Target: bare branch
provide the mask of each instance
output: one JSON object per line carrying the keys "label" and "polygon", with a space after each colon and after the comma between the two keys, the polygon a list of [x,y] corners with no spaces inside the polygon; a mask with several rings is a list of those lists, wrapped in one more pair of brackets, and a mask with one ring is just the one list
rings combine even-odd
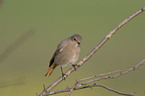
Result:
{"label": "bare branch", "polygon": [[[73,92],[71,91],[82,89],[96,87],[102,87],[108,90],[116,93],[121,95],[130,96],[134,96],[136,95],[120,92],[118,91],[113,89],[101,84],[96,84],[96,83],[91,85],[87,85],[87,84],[95,81],[104,79],[115,78],[124,74],[127,72],[132,71],[135,69],[139,68],[141,65],[145,64],[145,59],[144,59],[139,63],[134,66],[134,67],[126,69],[123,71],[122,72],[119,70],[106,73],[93,76],[92,77],[109,74],[110,75],[115,73],[116,72],[120,72],[122,73],[112,76],[107,76],[92,80],[91,82],[91,80],[81,84],[77,84],[80,83],[82,81],[89,79],[87,78],[79,80],[77,80],[75,84],[73,85],[75,86],[70,87],[66,87],[66,88],[54,91],[52,91],[48,93],[47,94],[47,95],[51,95],[60,93],[64,92],[68,92],[70,93],[66,96],[71,96],[69,95]],[[90,80],[90,77],[89,78]]]}
{"label": "bare branch", "polygon": [[116,73],[121,72],[121,70],[118,70],[110,72],[97,75],[85,78],[78,80],[76,81],[79,82],[90,79],[97,77],[104,76],[104,75],[108,75]]}
{"label": "bare branch", "polygon": [[47,95],[51,95],[60,93],[65,92],[70,92],[71,89],[77,90],[89,88],[96,87],[101,87],[113,92],[121,95],[130,96],[138,96],[133,94],[121,92],[113,89],[101,84],[99,84],[93,83],[95,84],[80,86],[82,87],[78,87],[72,88],[75,86],[71,87],[68,87],[64,89],[53,91],[49,93],[45,94]]}
{"label": "bare branch", "polygon": [[[110,38],[111,38],[112,35],[121,27],[132,19],[136,16],[143,12],[145,9],[145,7],[141,9],[136,12],[130,16],[122,22],[109,33],[96,47],[85,57],[84,56],[83,60],[76,64],[79,65],[74,67],[76,67],[76,69],[79,68],[77,67],[82,65],[88,60],[90,59],[88,58],[92,58],[91,57],[95,52],[99,50],[99,48],[103,46],[108,40]],[[46,89],[47,93],[43,90],[40,94],[39,96],[45,96],[43,95],[49,94],[49,92],[63,80],[64,79],[61,79],[65,77],[59,77],[57,80],[48,87]],[[74,71],[74,68],[71,68],[65,73],[67,77],[68,76]]]}
{"label": "bare branch", "polygon": [[[108,75],[109,74],[109,76],[100,77],[101,78],[93,79],[93,80],[89,80],[89,81],[83,83],[81,85],[86,85],[87,84],[95,81],[98,81],[103,79],[110,79],[110,78],[112,79],[113,78],[119,77],[120,76],[128,73],[129,71],[132,71],[136,69],[140,66],[142,65],[145,64],[145,59],[142,60],[141,62],[134,66],[135,66],[121,71],[121,70],[117,70],[112,72],[108,72],[108,74],[107,73],[104,73],[104,75],[106,75],[107,74]],[[90,77],[84,79],[78,80],[78,82],[89,79]],[[112,75],[113,73],[118,73],[118,74],[115,74],[115,75],[111,76],[110,75]],[[91,77],[95,77],[95,76],[91,76]],[[118,72],[119,72],[119,73]],[[103,75],[103,74],[102,74]],[[96,75],[97,76],[97,75]],[[99,75],[98,75],[99,76]]]}
{"label": "bare branch", "polygon": [[70,95],[72,92],[76,87],[78,83],[77,81],[74,86],[73,86],[71,90],[70,88],[70,91],[68,95],[66,96],[70,96]]}

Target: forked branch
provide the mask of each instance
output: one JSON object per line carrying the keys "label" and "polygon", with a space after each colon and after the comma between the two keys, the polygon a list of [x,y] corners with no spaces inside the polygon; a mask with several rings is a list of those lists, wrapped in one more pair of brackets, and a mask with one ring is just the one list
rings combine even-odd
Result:
{"label": "forked branch", "polygon": [[[126,70],[118,70],[110,72],[97,75],[89,77],[79,80],[77,80],[75,84],[73,85],[75,86],[70,87],[66,87],[66,88],[54,91],[49,92],[48,95],[51,95],[65,92],[69,92],[70,93],[66,96],[70,96],[70,95],[74,90],[78,90],[83,89],[95,87],[102,87],[108,90],[116,93],[121,95],[130,96],[136,96],[136,95],[129,93],[119,92],[121,91],[115,90],[102,84],[98,84],[94,83],[95,84],[89,84],[95,82],[95,81],[99,81],[105,79],[109,79],[116,78],[122,75],[126,74],[131,71],[138,69],[141,65],[145,64],[145,59],[142,60],[142,61],[137,64],[133,67],[125,69]],[[82,82],[85,81],[87,82],[81,83],[79,82]],[[96,77],[100,77],[101,78],[98,78]],[[96,78],[98,79],[92,79],[95,78]],[[104,77],[101,77],[102,75]],[[91,79],[93,80],[88,80]],[[87,79],[88,81],[86,81]],[[118,74],[115,74],[116,73]]]}

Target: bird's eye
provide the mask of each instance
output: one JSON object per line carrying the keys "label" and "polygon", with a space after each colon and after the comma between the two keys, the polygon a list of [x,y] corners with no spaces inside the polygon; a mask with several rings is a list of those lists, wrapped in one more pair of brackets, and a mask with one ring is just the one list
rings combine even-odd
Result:
{"label": "bird's eye", "polygon": [[79,45],[80,45],[80,41],[79,43],[75,38],[73,40],[77,42],[78,44]]}
{"label": "bird's eye", "polygon": [[74,40],[75,41],[77,41],[75,37]]}

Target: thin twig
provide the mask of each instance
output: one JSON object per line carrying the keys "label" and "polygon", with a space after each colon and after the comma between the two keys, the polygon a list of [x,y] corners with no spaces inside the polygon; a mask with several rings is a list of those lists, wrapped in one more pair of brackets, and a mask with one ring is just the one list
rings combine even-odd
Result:
{"label": "thin twig", "polygon": [[77,81],[74,86],[73,86],[71,90],[70,88],[70,91],[68,95],[66,96],[70,96],[70,95],[72,92],[76,87],[78,83]]}
{"label": "thin twig", "polygon": [[118,70],[110,72],[97,75],[96,75],[89,77],[78,80],[76,81],[79,82],[84,81],[90,79],[97,77],[98,77],[111,74],[117,73],[123,71],[121,70]]}
{"label": "thin twig", "polygon": [[108,90],[116,93],[121,95],[130,96],[135,96],[137,95],[127,93],[121,92],[113,89],[101,84],[96,84],[93,86],[97,86],[102,87]]}
{"label": "thin twig", "polygon": [[46,93],[47,93],[47,91],[45,87],[45,84],[43,84],[43,88]]}
{"label": "thin twig", "polygon": [[[101,77],[96,79],[90,80],[79,85],[85,85],[92,82],[97,81],[104,79],[108,79],[112,78],[110,79],[115,78],[128,73],[130,71],[132,71],[136,69],[140,66],[144,64],[145,60],[144,58],[143,60],[133,67],[126,69],[123,71],[121,72],[120,70],[120,73],[116,74],[112,76],[107,76]],[[118,71],[119,72],[119,70],[116,70],[116,73]],[[83,79],[82,80],[78,80],[78,81],[82,81]],[[110,73],[109,71],[108,74]],[[91,76],[94,77],[96,76]],[[115,71],[114,70],[114,72],[115,72]]]}
{"label": "thin twig", "polygon": [[[90,59],[88,58],[92,58],[91,57],[95,52],[99,50],[99,48],[103,46],[108,40],[110,37],[111,39],[111,37],[118,29],[131,20],[136,16],[143,12],[145,9],[145,7],[143,7],[143,8],[139,10],[130,16],[122,22],[109,33],[96,47],[85,57],[84,56],[83,60],[76,64],[79,65],[75,67],[77,68],[75,69],[79,68],[77,67],[82,65],[88,60]],[[59,77],[57,80],[48,87],[46,88],[47,92],[47,93],[43,90],[40,94],[39,96],[42,96],[47,94],[56,86],[62,81],[62,77]],[[74,68],[71,68],[65,73],[67,77],[68,76],[74,71]]]}
{"label": "thin twig", "polygon": [[[73,89],[76,90],[78,90],[83,89],[95,87],[101,87],[113,92],[121,95],[130,96],[138,96],[133,94],[121,92],[113,89],[102,84],[98,84],[94,83],[94,84],[89,85],[85,85],[80,87],[75,86],[77,87]],[[52,92],[45,94],[47,95],[51,95],[60,93],[65,92],[70,92],[71,88],[72,90],[74,86],[72,87],[68,87],[64,89],[54,91],[50,91]]]}
{"label": "thin twig", "polygon": [[[66,96],[70,96],[70,95],[72,91],[82,89],[96,87],[97,86],[102,87],[108,90],[116,93],[121,95],[132,96],[136,96],[131,94],[120,92],[118,91],[108,87],[101,84],[95,84],[94,86],[92,85],[86,85],[89,83],[94,82],[92,81],[96,81],[96,79],[91,81],[91,82],[90,81],[85,83],[86,84],[82,83],[83,84],[77,84],[81,82],[81,81],[82,80],[86,80],[85,79],[81,79],[81,80],[78,80],[76,82],[74,85],[75,86],[69,87],[64,88],[66,89],[55,90],[57,91],[52,91],[49,93],[48,94],[50,95],[64,92],[68,92],[70,93]],[[139,63],[134,66],[134,67],[126,69],[123,71],[123,74],[122,73],[112,76],[107,76],[100,78],[97,79],[99,80],[112,78],[115,78],[119,76],[125,74],[125,73],[138,68],[142,65],[145,64],[145,59],[144,59]],[[113,74],[115,73],[113,72],[117,72],[117,71],[113,71],[112,74]],[[110,73],[111,73],[111,72],[107,72]],[[106,74],[105,72],[104,74]],[[112,75],[110,74],[108,74],[110,75]]]}

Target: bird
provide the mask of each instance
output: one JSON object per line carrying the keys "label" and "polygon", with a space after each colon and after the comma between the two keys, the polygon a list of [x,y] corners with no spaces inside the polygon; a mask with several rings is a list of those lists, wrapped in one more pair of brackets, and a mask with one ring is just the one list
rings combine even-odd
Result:
{"label": "bird", "polygon": [[61,69],[62,77],[65,75],[63,72],[62,66],[63,67],[70,65],[74,66],[78,59],[79,59],[80,53],[80,46],[82,39],[82,38],[79,34],[75,34],[65,39],[59,43],[56,49],[56,50],[53,55],[51,59],[50,58],[49,67],[48,69],[44,75],[44,76],[49,77],[55,68],[59,65]]}

